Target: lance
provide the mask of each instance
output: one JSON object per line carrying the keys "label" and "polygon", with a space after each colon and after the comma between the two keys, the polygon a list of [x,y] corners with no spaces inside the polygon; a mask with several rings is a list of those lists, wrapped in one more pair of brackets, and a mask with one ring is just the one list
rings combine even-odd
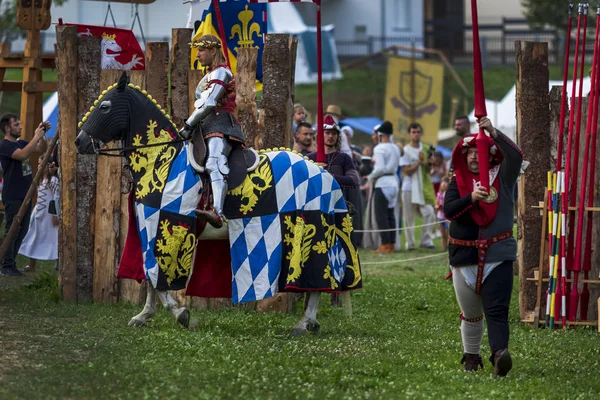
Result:
{"label": "lance", "polygon": [[[563,82],[560,109],[560,116],[558,132],[558,148],[556,160],[556,172],[552,178],[554,178],[552,197],[549,189],[548,198],[552,198],[552,205],[548,204],[548,224],[549,228],[548,251],[548,288],[546,310],[546,327],[550,326],[550,312],[552,293],[556,287],[553,283],[552,278],[554,274],[554,269],[559,267],[557,263],[563,259],[560,249],[563,247],[559,243],[564,235],[564,231],[560,229],[559,223],[565,219],[563,215],[561,219],[559,204],[562,199],[563,187],[562,157],[564,137],[567,102],[567,81],[569,73],[569,55],[571,51],[571,33],[573,18],[573,10],[574,6],[571,2],[569,5],[569,19],[568,17],[565,57],[563,72]],[[549,187],[552,182],[550,176],[548,176]],[[563,287],[561,293],[567,290]]]}
{"label": "lance", "polygon": [[317,66],[318,72],[317,81],[318,97],[317,101],[318,103],[317,110],[318,108],[317,117],[317,150],[316,161],[320,163],[325,163],[326,161],[324,140],[323,117],[322,70],[322,38],[321,15],[321,2],[319,1],[315,1],[317,10],[316,9],[317,29]]}
{"label": "lance", "polygon": [[547,197],[548,233],[548,250],[549,258],[548,262],[549,274],[548,272],[549,280],[547,292],[546,315],[546,326],[549,326],[550,321],[552,298],[552,281],[554,261],[553,235],[557,226],[551,222],[554,220],[553,215],[554,198],[553,181],[553,175],[551,171],[548,171],[547,176]]}
{"label": "lance", "polygon": [[[471,0],[472,24],[473,50],[474,86],[475,117],[479,120],[487,115],[485,100],[483,76],[478,23],[477,0]],[[489,169],[489,146],[486,135],[483,129],[480,129],[476,139],[476,144],[480,169],[480,185],[489,191],[490,190]]]}
{"label": "lance", "polygon": [[219,31],[219,35],[221,36],[222,48],[227,64],[228,68],[232,69],[231,68],[229,57],[229,52],[227,44],[227,38],[225,34],[224,25],[222,19],[222,15],[220,9],[219,0],[212,0],[213,5],[217,19],[217,23]]}
{"label": "lance", "polygon": [[[575,246],[574,262],[571,266],[573,276],[572,289],[569,296],[570,307],[569,308],[569,321],[576,321],[579,296],[578,287],[578,281],[579,273],[582,268],[582,262],[581,257],[583,233],[583,222],[585,202],[585,191],[586,187],[585,182],[587,176],[590,150],[591,133],[594,111],[589,107],[586,130],[586,140],[583,159],[582,183],[580,189],[579,206],[577,210],[577,225],[576,242],[571,244],[571,251]],[[572,184],[570,205],[576,205],[576,195],[578,171],[579,139],[583,98],[582,82],[583,78],[583,69],[584,57],[582,57],[582,66],[580,80],[577,127],[574,139],[573,177],[575,177]],[[596,30],[594,46],[594,55],[592,64],[591,91],[589,99],[589,104],[593,107],[595,100],[596,93],[595,89],[596,71],[598,59],[598,41],[600,30],[600,18],[596,18]],[[569,233],[569,238],[573,236],[574,223],[570,218]],[[584,7],[584,17],[587,21],[587,3]],[[585,25],[584,27],[583,54],[585,51]],[[572,216],[576,211],[571,211]]]}
{"label": "lance", "polygon": [[[576,127],[573,137],[572,162],[572,170],[570,176],[575,178],[571,181],[570,196],[569,207],[575,207],[577,198],[577,181],[579,165],[579,147],[582,117],[584,68],[586,48],[586,37],[588,17],[588,12],[589,4],[582,4],[583,10],[583,29],[581,55],[579,77],[579,84],[577,108]],[[567,257],[571,271],[573,268],[573,252],[575,244],[573,238],[575,231],[575,210],[571,209],[568,216],[569,226],[569,236],[567,240],[569,250]]]}
{"label": "lance", "polygon": [[[564,175],[564,181],[561,206],[561,215],[563,219],[564,228],[566,228],[567,216],[572,217],[569,213],[568,208],[569,204],[567,196],[567,192],[569,187],[571,174],[571,159],[573,144],[573,135],[575,119],[575,98],[579,58],[579,54],[582,22],[583,18],[583,3],[578,4],[578,12],[577,35],[575,48],[574,65],[572,81],[572,86],[570,104],[570,109],[568,129],[568,134]],[[572,242],[572,236],[569,237],[570,242],[566,244],[566,238],[567,232],[563,228],[563,235],[561,238],[561,260],[563,256],[570,270],[572,263],[572,252],[568,250],[567,244],[570,245]]]}
{"label": "lance", "polygon": [[[588,200],[587,204],[590,209],[594,204],[595,184],[596,148],[597,143],[598,123],[598,109],[600,101],[600,43],[598,43],[598,57],[595,74],[595,87],[591,88],[595,91],[595,95],[592,108],[591,108],[594,115],[592,126],[590,165],[590,173],[587,187],[588,191]],[[588,286],[589,273],[591,270],[591,256],[593,212],[588,209],[587,214],[585,244],[583,268],[584,274],[584,282],[580,297],[580,316],[581,320],[587,320],[590,293]],[[597,7],[597,19],[600,15],[600,4]]]}
{"label": "lance", "polygon": [[[566,112],[567,96],[567,85],[570,55],[571,36],[572,24],[572,14],[574,6],[571,2],[569,5],[567,34],[566,39],[566,49],[564,63],[563,83],[562,90],[559,125],[558,140],[558,144],[556,166],[556,172],[559,173],[562,169],[562,156],[564,136]],[[560,177],[558,177],[559,181]]]}

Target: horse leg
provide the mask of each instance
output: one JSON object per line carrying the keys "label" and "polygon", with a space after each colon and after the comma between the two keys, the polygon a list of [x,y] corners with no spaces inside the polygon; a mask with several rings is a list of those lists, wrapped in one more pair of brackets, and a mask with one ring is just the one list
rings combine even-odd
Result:
{"label": "horse leg", "polygon": [[135,316],[129,321],[128,326],[142,326],[146,324],[146,322],[154,316],[156,309],[156,291],[149,283],[147,286],[147,291],[146,302],[142,311],[142,312]]}
{"label": "horse leg", "polygon": [[316,319],[321,293],[317,291],[312,291],[307,293],[307,297],[305,311],[304,315],[300,321],[292,328],[291,333],[292,335],[299,336],[309,333],[318,333],[320,326]]}
{"label": "horse leg", "polygon": [[190,320],[190,314],[186,307],[179,307],[177,301],[166,291],[158,291],[158,296],[160,300],[164,307],[168,309],[174,315],[177,320],[183,327],[188,328]]}

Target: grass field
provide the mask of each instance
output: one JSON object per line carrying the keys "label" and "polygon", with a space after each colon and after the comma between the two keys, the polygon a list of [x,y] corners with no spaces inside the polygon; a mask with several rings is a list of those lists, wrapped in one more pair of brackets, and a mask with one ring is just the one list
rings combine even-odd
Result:
{"label": "grass field", "polygon": [[[237,308],[208,311],[194,310],[192,316],[199,319],[199,328],[193,331],[184,330],[161,308],[149,327],[129,328],[126,322],[141,309],[132,305],[69,304],[59,301],[55,272],[50,264],[42,264],[35,275],[22,278],[0,277],[0,399],[110,399],[170,398],[183,399],[307,399],[311,398],[352,399],[456,398],[547,399],[596,399],[600,390],[598,333],[591,328],[566,331],[535,330],[519,323],[515,291],[510,318],[512,332],[511,351],[514,361],[514,370],[504,379],[494,378],[489,362],[479,373],[463,373],[459,364],[461,349],[457,308],[451,283],[444,280],[447,268],[444,255],[420,260],[409,260],[439,253],[420,250],[380,256],[370,251],[361,251],[365,288],[352,294],[354,314],[351,319],[344,318],[340,308],[331,308],[326,294],[319,315],[322,330],[317,336],[289,337],[288,331],[301,315],[262,314]],[[489,357],[489,349],[484,345],[483,358]],[[392,264],[376,264],[393,260]]]}

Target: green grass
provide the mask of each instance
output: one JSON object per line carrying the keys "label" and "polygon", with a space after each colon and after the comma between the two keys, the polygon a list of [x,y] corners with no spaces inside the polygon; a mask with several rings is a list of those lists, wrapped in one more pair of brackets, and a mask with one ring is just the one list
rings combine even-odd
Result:
{"label": "green grass", "polygon": [[[443,280],[447,270],[443,257],[388,264],[370,264],[376,262],[414,258],[437,253],[422,250],[380,256],[370,251],[361,251],[365,288],[352,294],[354,314],[351,319],[344,318],[340,308],[331,308],[326,294],[319,315],[322,330],[318,335],[296,338],[286,334],[301,315],[263,314],[237,308],[217,310],[193,310],[193,317],[199,319],[199,328],[193,331],[184,330],[161,308],[149,327],[129,328],[126,322],[141,309],[130,305],[70,304],[58,301],[55,273],[47,263],[42,263],[36,275],[23,278],[0,277],[0,399],[58,398],[81,399],[108,398],[251,399],[364,398],[441,398],[596,399],[600,382],[597,371],[600,349],[597,345],[598,333],[592,328],[563,331],[535,330],[519,322],[516,290],[510,316],[514,369],[506,379],[494,379],[489,362],[479,373],[462,373],[459,363],[461,352],[458,311],[451,282]],[[483,357],[489,357],[489,349],[484,344]]]}

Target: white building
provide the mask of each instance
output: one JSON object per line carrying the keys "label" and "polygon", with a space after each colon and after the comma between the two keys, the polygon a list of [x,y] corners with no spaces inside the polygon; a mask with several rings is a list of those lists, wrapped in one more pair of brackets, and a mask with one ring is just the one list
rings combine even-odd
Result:
{"label": "white building", "polygon": [[[410,45],[413,41],[417,47],[421,47],[424,30],[424,0],[323,0],[322,5],[322,25],[330,24],[335,25],[335,37],[340,55],[351,55],[368,54],[368,50],[375,51],[382,48],[396,44]],[[315,4],[301,3],[296,5],[308,25],[316,25]],[[363,47],[351,42],[364,42]]]}

